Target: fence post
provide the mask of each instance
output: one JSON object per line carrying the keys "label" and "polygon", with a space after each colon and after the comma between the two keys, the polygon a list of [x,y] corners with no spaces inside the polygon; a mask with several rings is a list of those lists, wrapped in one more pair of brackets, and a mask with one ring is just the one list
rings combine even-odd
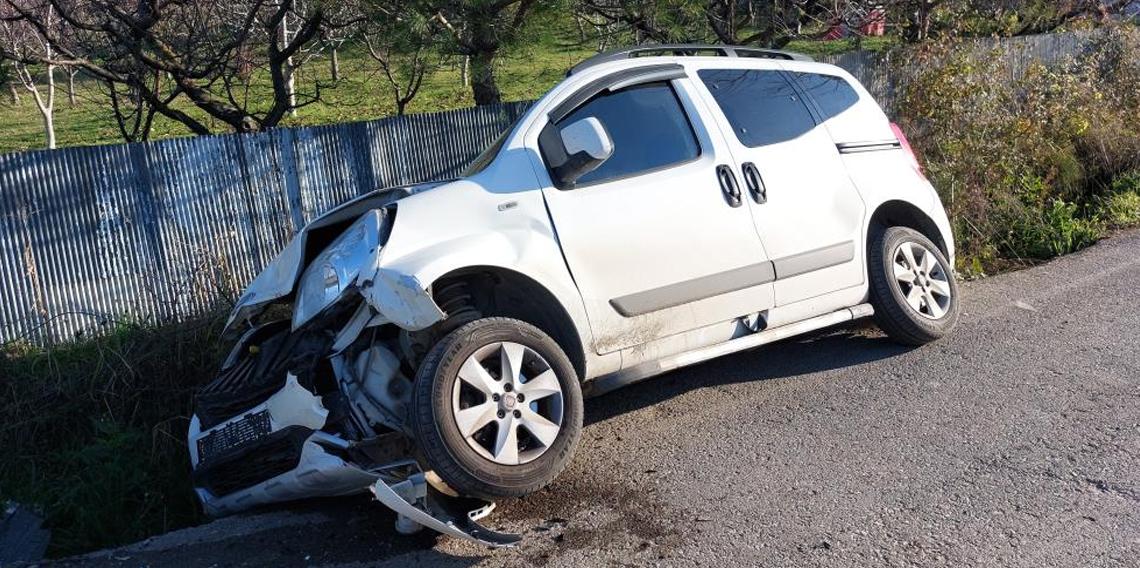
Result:
{"label": "fence post", "polygon": [[278,165],[281,169],[281,173],[292,226],[292,234],[298,234],[305,224],[301,194],[294,130],[279,128],[271,131],[273,135],[272,140],[276,148],[276,154],[278,158]]}

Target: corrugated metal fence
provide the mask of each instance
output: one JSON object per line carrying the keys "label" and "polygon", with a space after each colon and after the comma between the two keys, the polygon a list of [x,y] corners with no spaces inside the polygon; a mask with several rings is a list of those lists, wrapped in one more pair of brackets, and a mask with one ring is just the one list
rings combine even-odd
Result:
{"label": "corrugated metal fence", "polygon": [[172,139],[147,143],[74,148],[0,155],[0,342],[19,340],[40,343],[62,340],[103,327],[112,319],[169,320],[199,312],[220,298],[239,291],[284,246],[292,232],[328,208],[373,189],[453,176],[526,109],[529,101],[442,113],[387,118],[377,121],[293,129],[276,129],[265,133]]}
{"label": "corrugated metal fence", "polygon": [[[373,189],[453,176],[532,103],[520,102],[444,113],[395,117],[376,121],[296,129],[279,129],[257,134],[185,138],[146,143],[76,148],[0,155],[0,342],[19,340],[41,343],[63,340],[104,327],[112,319],[172,320],[200,311],[220,298],[237,293],[284,245],[294,230],[334,205]],[[1083,49],[1090,34],[1065,34],[979,42],[973,47],[981,53],[997,47],[1009,62],[1010,78],[1018,78],[1032,60],[1052,64]],[[883,54],[859,52],[821,59],[844,67],[863,82],[890,112],[907,76]]]}

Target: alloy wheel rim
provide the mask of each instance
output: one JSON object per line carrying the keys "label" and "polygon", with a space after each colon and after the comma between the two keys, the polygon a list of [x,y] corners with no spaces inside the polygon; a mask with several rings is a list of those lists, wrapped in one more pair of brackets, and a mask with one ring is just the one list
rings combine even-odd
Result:
{"label": "alloy wheel rim", "polygon": [[533,349],[515,342],[498,342],[484,346],[468,357],[459,369],[452,393],[452,417],[455,425],[469,447],[488,460],[501,465],[520,465],[537,459],[551,447],[561,430],[563,415],[563,392],[559,380],[550,364]]}
{"label": "alloy wheel rim", "polygon": [[892,262],[894,281],[910,309],[926,319],[939,320],[949,312],[952,298],[952,289],[949,275],[935,254],[919,243],[903,242],[896,250]]}

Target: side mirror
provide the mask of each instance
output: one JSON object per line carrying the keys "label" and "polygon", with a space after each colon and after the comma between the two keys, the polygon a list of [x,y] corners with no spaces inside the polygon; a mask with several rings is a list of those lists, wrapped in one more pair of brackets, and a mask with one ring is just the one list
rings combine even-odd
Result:
{"label": "side mirror", "polygon": [[548,125],[540,136],[540,144],[548,164],[556,180],[561,187],[571,186],[584,175],[596,169],[614,153],[614,143],[601,123],[596,117],[587,117],[565,126],[560,129],[552,124]]}

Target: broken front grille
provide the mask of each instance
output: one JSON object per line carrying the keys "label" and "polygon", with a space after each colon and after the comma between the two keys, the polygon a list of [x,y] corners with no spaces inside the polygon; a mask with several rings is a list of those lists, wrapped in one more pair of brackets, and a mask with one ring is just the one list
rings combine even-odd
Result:
{"label": "broken front grille", "polygon": [[331,345],[333,335],[328,333],[291,333],[287,320],[265,325],[257,330],[239,346],[241,354],[231,365],[223,369],[215,379],[200,389],[196,398],[196,413],[203,431],[250,410],[284,387],[288,372],[293,373],[303,387],[313,390],[314,367]]}
{"label": "broken front grille", "polygon": [[242,353],[231,367],[223,369],[215,379],[200,389],[196,398],[196,411],[203,430],[210,428],[260,404],[285,385],[286,373],[281,360],[289,355],[284,348],[289,340],[288,322],[277,322],[261,327],[240,347]]}
{"label": "broken front grille", "polygon": [[266,373],[259,373],[261,353],[255,356],[245,357],[223,372],[213,381],[201,389],[197,395],[197,413],[203,429],[210,428],[261,403],[284,386],[286,377],[285,373],[274,374]]}
{"label": "broken front grille", "polygon": [[301,426],[291,426],[273,433],[263,438],[261,442],[241,446],[228,454],[208,460],[203,460],[195,472],[195,480],[197,485],[220,497],[252,486],[295,469],[299,464],[304,443],[311,435],[314,430]]}

